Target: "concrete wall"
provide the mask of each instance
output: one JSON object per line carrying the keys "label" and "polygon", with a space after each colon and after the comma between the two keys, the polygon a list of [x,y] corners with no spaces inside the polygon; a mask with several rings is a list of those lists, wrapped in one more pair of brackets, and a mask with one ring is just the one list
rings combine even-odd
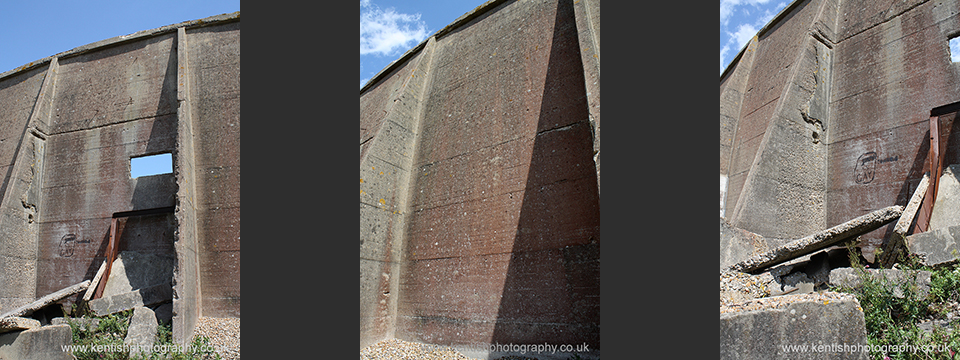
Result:
{"label": "concrete wall", "polygon": [[[239,13],[166,26],[98,42],[42,59],[0,75],[0,170],[4,174],[0,204],[0,310],[8,310],[70,285],[92,278],[103,260],[108,241],[111,218],[118,212],[176,206],[175,213],[123,218],[118,222],[119,250],[157,254],[177,260],[177,270],[170,283],[176,287],[174,332],[178,341],[190,340],[197,316],[239,317],[239,162]],[[130,178],[130,158],[172,152],[175,173]],[[63,302],[68,305],[77,299],[76,295]]]}
{"label": "concrete wall", "polygon": [[410,52],[361,90],[360,299],[360,347],[390,337],[435,344],[543,343],[588,345],[600,349],[600,277],[599,165],[599,2],[595,1],[491,1],[459,19]]}
{"label": "concrete wall", "polygon": [[[886,206],[905,205],[923,174],[929,147],[928,119],[932,108],[960,101],[960,65],[949,60],[948,38],[960,34],[960,4],[956,1],[853,1],[809,0],[793,2],[751,41],[721,77],[720,171],[728,180],[724,214],[732,225],[769,237],[797,238]],[[868,251],[876,247],[892,232],[893,224],[860,237]],[[951,136],[945,166],[960,161],[959,137]],[[949,120],[942,123],[944,141],[957,130]]]}

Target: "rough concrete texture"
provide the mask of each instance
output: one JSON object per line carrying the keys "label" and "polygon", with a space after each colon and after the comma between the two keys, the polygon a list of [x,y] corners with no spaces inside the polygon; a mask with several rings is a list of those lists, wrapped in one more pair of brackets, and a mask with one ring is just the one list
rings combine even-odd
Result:
{"label": "rough concrete texture", "polygon": [[98,316],[104,316],[137,307],[149,306],[171,301],[173,296],[171,287],[168,285],[157,285],[153,286],[140,288],[134,290],[92,300],[88,304],[90,310]]}
{"label": "rough concrete texture", "polygon": [[130,347],[128,355],[132,357],[141,353],[150,353],[155,340],[158,326],[158,320],[153,310],[145,307],[136,307],[131,318],[126,336],[123,342]]}
{"label": "rough concrete texture", "polygon": [[159,285],[171,286],[173,266],[173,258],[152,254],[143,254],[133,251],[125,251],[120,253],[113,264],[110,276],[103,290],[103,298],[142,288]]}
{"label": "rough concrete texture", "polygon": [[30,329],[40,327],[40,321],[31,318],[17,317],[5,317],[0,319],[0,333]]}
{"label": "rough concrete texture", "polygon": [[[871,210],[895,204],[906,205],[925,171],[929,149],[929,118],[932,109],[960,101],[960,72],[949,56],[948,39],[960,32],[960,3],[953,1],[854,1],[814,0],[795,1],[763,28],[721,76],[720,87],[721,174],[730,176],[725,212],[731,224],[767,237],[790,237],[830,227]],[[944,164],[960,163],[960,126],[954,126],[954,113],[940,116],[941,141],[945,150]],[[861,244],[869,255],[893,232],[893,224],[861,236]]]}
{"label": "rough concrete texture", "polygon": [[745,230],[734,227],[722,218],[720,220],[720,269],[725,269],[750,257],[759,255],[768,251],[772,248],[776,248],[790,242],[790,240],[778,239],[769,239]]}
{"label": "rough concrete texture", "polygon": [[70,326],[65,324],[45,326],[28,330],[0,334],[0,359],[21,359],[25,360],[34,359],[40,360],[69,359],[76,359],[69,351],[63,351],[63,346],[72,344],[72,334]]}
{"label": "rough concrete texture", "polygon": [[863,313],[859,303],[853,295],[826,292],[797,295],[791,295],[753,300],[721,308],[720,321],[720,359],[777,359],[781,358],[802,359],[836,358],[841,359],[867,359],[869,354]]}
{"label": "rough concrete texture", "polygon": [[[904,287],[911,286],[915,286],[914,291],[921,297],[926,297],[929,292],[930,287],[931,275],[930,271],[915,271],[892,269],[865,269],[866,273],[874,279],[884,281],[894,286],[893,291],[895,297],[904,297]],[[853,288],[857,287],[861,284],[860,276],[854,268],[838,268],[830,271],[829,280],[831,285],[841,286]]]}
{"label": "rough concrete texture", "polygon": [[907,236],[906,241],[907,247],[911,253],[920,255],[923,264],[930,266],[953,263],[960,257],[960,229],[960,225],[944,228],[935,229],[925,232]]}
{"label": "rough concrete texture", "polygon": [[902,206],[890,206],[856,218],[812,235],[794,241],[761,254],[753,256],[733,265],[728,269],[735,271],[752,272],[804,255],[826,248],[839,242],[873,230],[898,218],[902,211]]}
{"label": "rough concrete texture", "polygon": [[[147,30],[78,47],[0,74],[0,220],[0,311],[16,308],[40,296],[93,277],[104,259],[112,215],[118,212],[176,206],[176,213],[119,218],[118,250],[175,258],[177,272],[164,275],[179,289],[174,333],[176,341],[188,340],[201,310],[222,316],[239,316],[239,183],[239,27],[239,12]],[[173,173],[130,178],[130,158],[161,153],[174,153]],[[61,302],[68,307],[76,298],[72,297]]]}
{"label": "rough concrete texture", "polygon": [[486,3],[412,50],[360,90],[360,348],[390,337],[432,344],[537,343],[587,344],[591,350],[599,350],[600,258],[599,199],[599,1],[494,1]]}
{"label": "rough concrete texture", "polygon": [[930,218],[929,229],[936,229],[960,225],[960,165],[950,165],[944,169],[939,182],[933,209]]}

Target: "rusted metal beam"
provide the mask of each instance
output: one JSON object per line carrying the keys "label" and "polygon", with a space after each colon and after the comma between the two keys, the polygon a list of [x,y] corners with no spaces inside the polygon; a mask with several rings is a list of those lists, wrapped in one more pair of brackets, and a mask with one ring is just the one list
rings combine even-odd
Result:
{"label": "rusted metal beam", "polygon": [[116,238],[117,224],[117,217],[113,217],[111,221],[109,241],[105,256],[106,256],[106,268],[94,294],[93,299],[97,299],[101,297],[106,284],[108,280],[117,251],[117,242]]}
{"label": "rusted metal beam", "polygon": [[928,168],[930,176],[928,187],[923,199],[920,210],[917,215],[917,220],[914,225],[912,233],[918,233],[927,231],[938,190],[939,180],[942,175],[943,163],[945,153],[945,149],[941,149],[942,144],[940,140],[939,121],[940,115],[931,115],[929,119],[930,133],[930,147],[928,155]]}

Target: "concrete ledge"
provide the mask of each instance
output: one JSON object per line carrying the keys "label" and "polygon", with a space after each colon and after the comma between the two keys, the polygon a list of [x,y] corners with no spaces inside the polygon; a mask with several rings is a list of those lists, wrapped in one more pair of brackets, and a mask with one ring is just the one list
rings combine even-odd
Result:
{"label": "concrete ledge", "polygon": [[824,292],[759,299],[720,308],[720,357],[724,359],[777,359],[781,358],[802,359],[836,358],[847,359],[867,359],[869,354],[863,313],[859,303],[853,295],[830,292]]}

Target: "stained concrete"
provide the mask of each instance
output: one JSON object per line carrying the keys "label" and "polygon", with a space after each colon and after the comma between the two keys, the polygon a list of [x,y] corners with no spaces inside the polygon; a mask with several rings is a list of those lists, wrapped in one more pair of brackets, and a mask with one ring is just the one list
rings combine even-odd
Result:
{"label": "stained concrete", "polygon": [[[118,250],[175,258],[176,272],[164,271],[175,288],[173,340],[182,343],[191,339],[197,316],[202,312],[217,316],[240,317],[240,110],[240,25],[239,12],[179,23],[95,42],[59,53],[0,74],[0,240],[0,313],[32,301],[39,296],[93,277],[104,258],[112,215],[122,212],[175,206],[174,213],[118,219]],[[174,153],[174,173],[130,178],[129,158],[160,153]],[[68,307],[77,298],[71,297],[61,302]]]}
{"label": "stained concrete", "polygon": [[493,0],[468,13],[403,56],[360,89],[360,348],[390,337],[432,344],[530,343],[585,344],[599,355],[600,342],[599,101],[599,1],[548,1],[538,2]]}
{"label": "stained concrete", "polygon": [[[923,176],[929,151],[929,120],[932,109],[960,101],[960,73],[949,57],[948,38],[960,31],[960,6],[957,2],[895,1],[858,1],[813,0],[793,2],[758,33],[720,77],[720,173],[729,177],[726,201],[726,216],[732,225],[768,237],[789,237],[824,229],[873,210],[892,205],[906,205]],[[954,112],[939,117],[945,164],[960,163],[960,138]],[[893,231],[893,223],[861,236],[861,245],[870,258]]]}
{"label": "stained concrete", "polygon": [[7,359],[21,359],[25,360],[34,359],[42,360],[67,359],[76,359],[69,351],[63,351],[63,347],[72,344],[72,333],[69,324],[44,326],[37,328],[0,334],[0,358]]}

